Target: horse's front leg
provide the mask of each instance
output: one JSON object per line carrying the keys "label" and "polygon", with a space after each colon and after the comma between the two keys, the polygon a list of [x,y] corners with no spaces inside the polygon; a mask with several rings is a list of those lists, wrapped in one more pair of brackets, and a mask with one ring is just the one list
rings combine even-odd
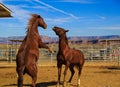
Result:
{"label": "horse's front leg", "polygon": [[61,72],[61,68],[58,68],[58,78],[57,87],[60,87],[60,82]]}
{"label": "horse's front leg", "polygon": [[57,65],[58,71],[58,78],[57,87],[60,87],[60,80],[61,74],[62,64],[58,63]]}
{"label": "horse's front leg", "polygon": [[54,53],[54,52],[55,51],[50,48],[44,43],[43,43],[41,39],[39,37],[39,48],[43,48],[48,49],[49,52]]}
{"label": "horse's front leg", "polygon": [[64,81],[63,86],[66,87],[67,86],[66,77],[67,71],[69,66],[67,65],[65,66],[64,75]]}

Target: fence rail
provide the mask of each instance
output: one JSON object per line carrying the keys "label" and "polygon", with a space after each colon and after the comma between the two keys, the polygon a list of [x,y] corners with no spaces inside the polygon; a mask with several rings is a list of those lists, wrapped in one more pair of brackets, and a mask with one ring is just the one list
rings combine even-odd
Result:
{"label": "fence rail", "polygon": [[[120,46],[114,47],[105,48],[104,46],[94,45],[82,45],[82,46],[78,44],[76,45],[77,44],[74,44],[70,45],[71,47],[72,48],[78,49],[83,51],[84,55],[85,55],[85,59],[88,61],[117,61],[119,65],[120,63]],[[0,61],[7,61],[11,62],[15,60],[16,60],[16,59],[17,49],[18,51],[19,45],[18,47],[14,46],[10,46],[4,47],[0,46]],[[51,44],[50,47],[52,47],[56,52],[56,53],[52,54],[51,54],[47,51],[42,49],[41,51],[40,49],[40,59],[44,58],[45,59],[49,59],[49,61],[53,61],[51,60],[56,59],[57,50],[58,50],[58,45],[54,44]]]}

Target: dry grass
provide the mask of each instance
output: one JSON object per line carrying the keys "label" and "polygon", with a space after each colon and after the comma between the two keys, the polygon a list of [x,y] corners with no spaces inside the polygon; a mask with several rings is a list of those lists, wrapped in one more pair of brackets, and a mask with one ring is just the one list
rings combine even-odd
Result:
{"label": "dry grass", "polygon": [[[117,67],[117,63],[115,62],[86,62],[83,68],[83,70],[81,76],[81,87],[120,87],[120,67]],[[53,62],[52,64],[48,62],[49,63],[45,63],[41,62],[43,63],[38,64],[38,72],[37,87],[56,87],[57,77],[57,71],[56,62]],[[0,63],[0,87],[17,87],[17,77],[15,69],[15,63],[6,63],[2,62],[4,63]],[[31,83],[31,78],[27,75],[25,75],[24,78],[24,87],[29,87]],[[70,87],[76,87],[77,79],[77,70],[75,69],[76,72],[74,76]],[[68,70],[67,79],[68,79],[70,74]],[[62,83],[63,76],[62,74],[61,81]],[[62,73],[63,71],[64,69],[62,69]],[[64,68],[64,66],[62,67]]]}

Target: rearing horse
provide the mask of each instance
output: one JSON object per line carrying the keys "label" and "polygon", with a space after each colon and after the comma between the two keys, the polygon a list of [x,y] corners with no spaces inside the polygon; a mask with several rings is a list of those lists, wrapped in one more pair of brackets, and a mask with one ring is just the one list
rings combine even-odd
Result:
{"label": "rearing horse", "polygon": [[58,82],[57,86],[60,86],[60,80],[61,74],[62,64],[65,64],[64,77],[64,82],[63,86],[66,86],[66,81],[65,77],[66,79],[66,75],[68,68],[69,68],[71,72],[71,76],[69,80],[69,84],[70,83],[75,72],[74,70],[74,66],[76,66],[78,69],[78,84],[76,85],[80,86],[80,78],[81,72],[84,62],[84,57],[83,53],[79,50],[73,49],[70,48],[68,44],[68,40],[66,34],[67,31],[68,33],[68,30],[65,30],[61,28],[57,27],[53,27],[53,29],[57,36],[58,34],[59,38],[59,48],[57,56],[57,60],[58,74]]}
{"label": "rearing horse", "polygon": [[46,24],[41,16],[36,14],[32,14],[32,18],[29,21],[27,30],[27,34],[24,39],[18,51],[16,58],[16,69],[18,76],[18,87],[22,87],[23,85],[23,76],[26,72],[30,77],[31,75],[32,81],[32,87],[35,87],[36,86],[35,82],[36,84],[37,76],[37,67],[36,63],[39,57],[39,48],[45,48],[49,50],[51,52],[53,51],[47,46],[43,43],[40,37],[38,30],[38,26],[39,26],[45,29],[47,28],[47,24]]}

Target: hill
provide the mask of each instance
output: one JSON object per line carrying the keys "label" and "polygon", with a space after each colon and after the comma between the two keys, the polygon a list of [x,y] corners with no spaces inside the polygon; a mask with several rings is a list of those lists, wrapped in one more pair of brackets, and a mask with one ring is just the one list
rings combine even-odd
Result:
{"label": "hill", "polygon": [[[71,41],[88,41],[86,42],[90,41],[93,41],[103,39],[120,39],[120,35],[110,35],[106,36],[76,36],[68,37],[68,40]],[[21,42],[24,38],[24,36],[14,36],[10,37],[6,37],[8,38],[2,37],[0,37],[0,43],[3,44],[8,44],[6,43],[10,44],[13,43],[9,40],[21,40]],[[58,42],[58,37],[53,37],[45,36],[41,36],[42,39],[44,43],[49,43]]]}

